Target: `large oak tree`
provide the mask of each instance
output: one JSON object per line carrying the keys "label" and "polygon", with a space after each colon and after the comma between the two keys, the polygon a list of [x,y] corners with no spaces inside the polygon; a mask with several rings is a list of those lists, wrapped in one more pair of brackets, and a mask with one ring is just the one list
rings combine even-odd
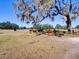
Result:
{"label": "large oak tree", "polygon": [[65,21],[67,25],[68,31],[71,32],[72,30],[71,31],[72,27],[71,24],[72,20],[77,19],[75,18],[79,16],[79,6],[78,8],[79,2],[78,4],[76,0],[17,0],[14,4],[15,14],[16,12],[17,17],[21,19],[22,21],[26,21],[28,24],[30,22],[34,24],[37,24],[44,20],[44,19],[48,17],[52,19],[53,21],[54,19],[54,17],[58,15],[64,16],[63,17],[63,18]]}

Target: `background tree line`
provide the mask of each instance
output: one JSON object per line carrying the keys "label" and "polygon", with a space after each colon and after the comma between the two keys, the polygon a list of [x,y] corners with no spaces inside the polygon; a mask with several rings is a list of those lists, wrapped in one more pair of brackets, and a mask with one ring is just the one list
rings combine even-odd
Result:
{"label": "background tree line", "polygon": [[39,28],[44,29],[49,29],[47,28],[53,29],[54,28],[53,25],[45,24],[36,24],[38,25],[33,25],[33,28],[37,29],[41,29]]}
{"label": "background tree line", "polygon": [[6,22],[4,22],[0,23],[0,29],[15,29],[13,28],[19,29],[19,26],[17,24],[11,23],[8,21]]}
{"label": "background tree line", "polygon": [[[53,25],[47,24],[36,24],[38,25],[33,25],[33,28],[40,29],[38,28],[45,29],[49,29],[47,28],[54,29],[67,29],[67,27],[68,26],[64,25],[57,24],[54,28]],[[76,29],[79,29],[79,25],[75,26],[77,27],[73,27]]]}
{"label": "background tree line", "polygon": [[[67,29],[67,26],[66,25],[62,26],[63,25],[58,24],[54,27],[52,26],[54,25],[46,24],[36,24],[38,25],[33,25],[33,28],[37,29],[41,28],[42,29],[49,29],[47,28],[54,29],[55,28],[56,29]],[[12,23],[8,21],[6,22],[4,22],[0,23],[0,29],[15,29],[13,28],[20,29],[28,29],[24,26],[25,27],[20,27],[20,26],[14,23]],[[78,24],[75,28],[79,29],[79,25]]]}
{"label": "background tree line", "polygon": [[12,23],[8,21],[6,22],[1,22],[0,25],[0,29],[26,29],[26,27],[24,26],[20,27],[20,26],[14,23]]}

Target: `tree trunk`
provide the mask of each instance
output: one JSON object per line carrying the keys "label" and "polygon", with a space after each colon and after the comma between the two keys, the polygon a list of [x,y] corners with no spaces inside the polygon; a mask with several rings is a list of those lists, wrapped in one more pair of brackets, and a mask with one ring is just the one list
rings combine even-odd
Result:
{"label": "tree trunk", "polygon": [[67,24],[67,28],[69,33],[72,33],[72,29],[71,20],[69,15],[66,15],[67,19],[66,24]]}

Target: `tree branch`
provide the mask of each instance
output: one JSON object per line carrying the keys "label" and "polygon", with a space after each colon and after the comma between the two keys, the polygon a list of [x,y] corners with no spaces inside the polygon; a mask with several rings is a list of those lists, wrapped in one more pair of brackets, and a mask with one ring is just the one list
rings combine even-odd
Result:
{"label": "tree branch", "polygon": [[69,11],[73,10],[72,9],[72,1],[70,0],[70,4]]}

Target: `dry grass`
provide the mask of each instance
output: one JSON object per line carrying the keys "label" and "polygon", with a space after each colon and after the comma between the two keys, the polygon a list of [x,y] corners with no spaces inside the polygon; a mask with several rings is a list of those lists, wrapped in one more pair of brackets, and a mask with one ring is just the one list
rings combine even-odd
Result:
{"label": "dry grass", "polygon": [[[64,57],[64,56],[69,49],[73,47],[73,44],[71,42],[67,41],[66,37],[63,37],[59,38],[54,36],[50,36],[44,35],[36,36],[36,34],[32,33],[33,34],[29,34],[28,30],[19,30],[15,32],[11,30],[2,30],[4,31],[0,31],[1,35],[0,33],[0,59],[63,59]],[[63,40],[64,38],[64,42]]]}

